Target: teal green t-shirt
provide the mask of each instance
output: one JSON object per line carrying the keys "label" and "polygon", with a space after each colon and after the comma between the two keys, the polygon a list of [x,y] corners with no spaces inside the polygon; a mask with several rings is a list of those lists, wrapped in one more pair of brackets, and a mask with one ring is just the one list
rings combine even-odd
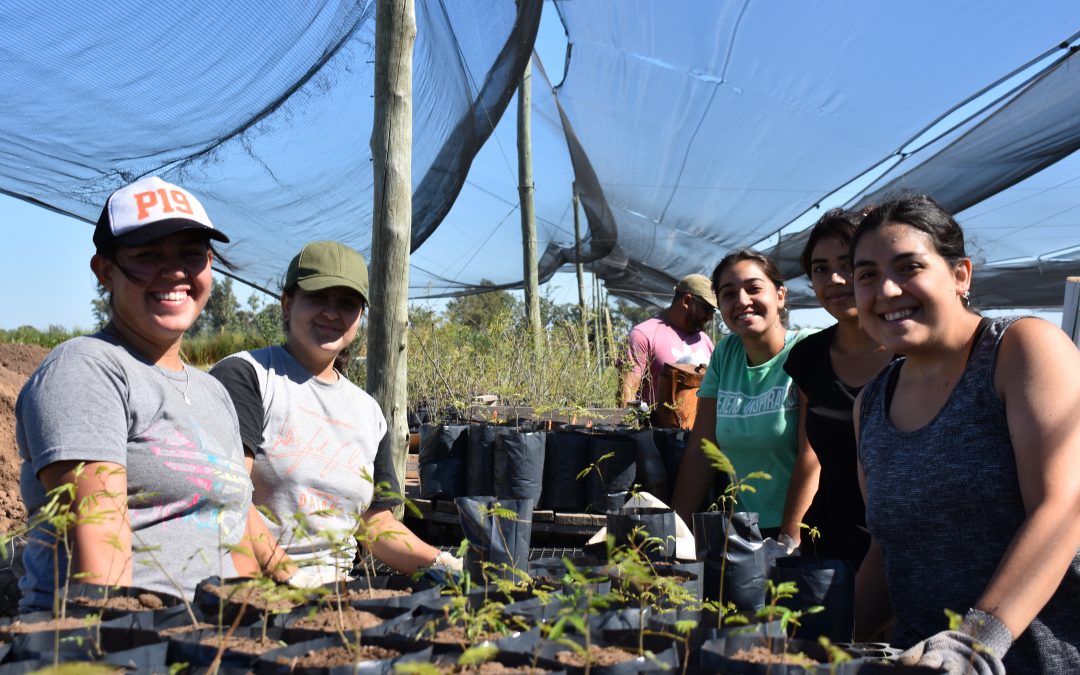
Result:
{"label": "teal green t-shirt", "polygon": [[748,366],[747,356],[741,340],[736,336],[729,336],[715,349],[698,393],[698,398],[716,398],[716,438],[718,447],[728,456],[740,478],[754,471],[763,471],[771,475],[771,480],[752,480],[747,483],[756,487],[756,492],[743,491],[738,496],[737,510],[758,513],[760,528],[776,528],[781,524],[788,486],[797,452],[798,402],[798,389],[783,367],[791,348],[816,330],[787,332],[783,349],[769,361],[757,366]]}

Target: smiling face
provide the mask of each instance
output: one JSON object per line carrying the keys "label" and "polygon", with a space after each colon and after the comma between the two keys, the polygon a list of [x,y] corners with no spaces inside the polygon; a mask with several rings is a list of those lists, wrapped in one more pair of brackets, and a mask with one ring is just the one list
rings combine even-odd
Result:
{"label": "smiling face", "polygon": [[787,289],[774,285],[757,262],[750,260],[741,260],[725,267],[718,280],[718,301],[722,318],[730,330],[742,338],[751,338],[764,336],[772,331],[785,331],[780,316],[784,303]]}
{"label": "smiling face", "polygon": [[90,264],[102,286],[111,294],[112,326],[134,347],[148,357],[155,358],[161,353],[177,349],[184,333],[194,322],[208,300],[212,288],[211,254],[205,234],[193,231],[182,231],[143,246],[118,248],[112,256],[95,255]]}
{"label": "smiling face", "polygon": [[306,291],[298,287],[281,297],[283,315],[288,324],[287,347],[290,353],[315,375],[323,374],[332,368],[334,358],[351,344],[357,332],[364,308],[363,298],[357,291],[344,287],[337,286],[315,291]]}
{"label": "smiling face", "polygon": [[859,239],[853,253],[856,302],[861,325],[876,341],[895,353],[908,354],[941,342],[947,335],[956,318],[968,315],[960,296],[971,287],[971,263],[966,257],[954,266],[938,253],[927,234],[908,225],[897,223],[890,223],[866,233]]}
{"label": "smiling face", "polygon": [[810,259],[810,281],[818,302],[838,321],[853,320],[857,319],[849,245],[836,236],[823,238],[815,244]]}

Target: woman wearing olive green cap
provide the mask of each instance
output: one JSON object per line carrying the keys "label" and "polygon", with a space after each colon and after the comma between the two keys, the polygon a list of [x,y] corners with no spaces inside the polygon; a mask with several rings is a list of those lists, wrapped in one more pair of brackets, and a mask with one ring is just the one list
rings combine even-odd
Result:
{"label": "woman wearing olive green cap", "polygon": [[231,355],[210,371],[225,385],[237,410],[243,444],[254,488],[253,503],[276,516],[267,523],[267,530],[247,533],[263,570],[303,587],[339,580],[351,569],[356,549],[353,533],[360,534],[376,557],[403,573],[434,565],[460,568],[460,561],[429,545],[392,517],[391,509],[400,502],[400,489],[393,467],[386,422],[378,403],[335,368],[335,361],[352,343],[368,301],[368,270],[362,255],[338,242],[322,241],[306,245],[289,265],[280,301],[286,330],[286,344]]}

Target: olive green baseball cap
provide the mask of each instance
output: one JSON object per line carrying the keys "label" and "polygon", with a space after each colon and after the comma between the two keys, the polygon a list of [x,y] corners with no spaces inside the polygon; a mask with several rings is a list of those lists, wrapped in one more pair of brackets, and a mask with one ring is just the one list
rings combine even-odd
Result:
{"label": "olive green baseball cap", "polygon": [[712,288],[710,279],[702,274],[690,274],[679,281],[675,288],[675,292],[680,294],[687,293],[696,296],[700,298],[715,309],[718,307],[717,300]]}
{"label": "olive green baseball cap", "polygon": [[333,287],[345,287],[357,291],[368,305],[369,276],[366,262],[361,254],[352,248],[335,241],[318,241],[307,244],[290,262],[284,284],[284,289],[289,290],[297,286],[306,291],[312,292]]}

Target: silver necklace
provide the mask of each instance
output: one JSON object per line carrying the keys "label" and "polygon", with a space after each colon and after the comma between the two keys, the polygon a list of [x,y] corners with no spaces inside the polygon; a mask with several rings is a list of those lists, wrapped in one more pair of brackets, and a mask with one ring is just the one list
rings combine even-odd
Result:
{"label": "silver necklace", "polygon": [[155,364],[154,367],[166,380],[170,386],[180,393],[186,405],[191,406],[191,401],[188,396],[188,390],[190,383],[190,376],[186,364],[182,364],[182,371],[184,374],[184,385],[182,390],[174,381],[173,378],[168,375],[165,370]]}

